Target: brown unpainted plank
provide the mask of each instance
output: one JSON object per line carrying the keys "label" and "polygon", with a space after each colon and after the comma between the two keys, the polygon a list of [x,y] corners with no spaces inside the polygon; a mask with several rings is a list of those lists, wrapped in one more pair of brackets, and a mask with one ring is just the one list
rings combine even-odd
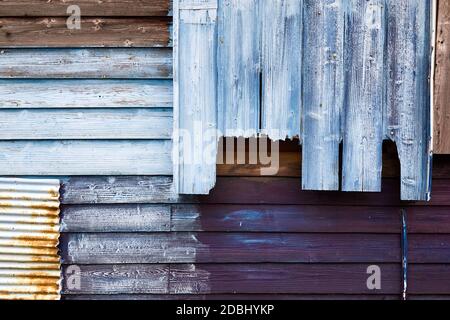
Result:
{"label": "brown unpainted plank", "polygon": [[81,29],[68,29],[66,23],[66,18],[50,17],[46,18],[0,18],[0,47],[10,47],[14,48],[19,47],[164,47],[171,46],[170,32],[171,20],[164,18],[81,18]]}
{"label": "brown unpainted plank", "polygon": [[[319,233],[399,233],[401,229],[400,214],[400,207],[377,207],[363,206],[359,207],[337,206],[318,206],[266,205],[174,205],[172,208],[171,231],[196,232],[284,232]],[[441,221],[447,218],[448,226],[441,229],[450,231],[450,214],[444,216],[440,211]],[[414,217],[410,212],[409,221]]]}
{"label": "brown unpainted plank", "polygon": [[448,76],[450,72],[450,1],[440,0],[438,6],[438,14],[436,48],[435,64],[434,99],[434,152],[437,154],[450,154],[450,80]]}
{"label": "brown unpainted plank", "polygon": [[169,266],[165,265],[81,265],[76,268],[81,279],[79,287],[71,285],[71,277],[74,273],[74,267],[64,266],[62,273],[62,289],[65,294],[112,294],[129,293],[164,294],[168,293]]}
{"label": "brown unpainted plank", "polygon": [[81,13],[83,17],[96,16],[166,16],[171,15],[172,0],[105,0],[101,1],[95,0],[54,0],[50,1],[46,0],[2,0],[0,3],[0,16],[6,17],[11,16],[15,17],[24,16],[44,17],[51,16],[68,16],[67,10],[70,5],[76,5],[80,7]]}
{"label": "brown unpainted plank", "polygon": [[170,231],[171,208],[167,205],[131,204],[126,205],[82,205],[64,206],[61,211],[61,232],[159,232]]}
{"label": "brown unpainted plank", "polygon": [[396,235],[361,234],[300,234],[270,233],[157,233],[141,234],[133,233],[99,234],[62,234],[60,247],[61,257],[64,264],[110,264],[133,263],[266,263],[274,262],[297,263],[388,263],[400,262],[400,236]]}

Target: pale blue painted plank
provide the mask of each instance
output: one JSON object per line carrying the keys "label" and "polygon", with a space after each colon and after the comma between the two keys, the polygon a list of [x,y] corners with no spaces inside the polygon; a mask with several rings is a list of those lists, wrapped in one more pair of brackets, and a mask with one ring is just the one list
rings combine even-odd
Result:
{"label": "pale blue painted plank", "polygon": [[169,140],[68,140],[66,141],[0,141],[0,175],[12,176],[29,175],[44,175],[49,176],[56,175],[172,175],[171,151],[173,143]]}
{"label": "pale blue painted plank", "polygon": [[403,200],[429,200],[431,189],[430,183],[431,175],[431,160],[432,154],[431,135],[430,86],[429,81],[431,69],[431,16],[432,0],[387,0],[388,25],[387,58],[389,70],[387,77],[387,88],[386,133],[396,143],[401,164],[401,195]]}
{"label": "pale blue painted plank", "polygon": [[303,188],[307,190],[339,190],[339,148],[341,140],[341,118],[345,93],[344,54],[345,13],[346,9],[345,1],[341,0],[332,1],[324,0],[304,0],[304,35],[303,56],[303,96],[302,137],[303,146],[302,167],[302,180]]}
{"label": "pale blue painted plank", "polygon": [[173,100],[172,80],[0,80],[0,108],[125,108],[172,108]]}
{"label": "pale blue painted plank", "polygon": [[219,129],[227,136],[254,136],[259,132],[260,118],[260,60],[261,56],[260,17],[260,0],[223,0],[219,2],[218,23],[218,52],[217,56],[218,76],[218,113]]}
{"label": "pale blue painted plank", "polygon": [[116,78],[125,79],[170,79],[172,75],[172,50],[168,48],[102,48],[84,49],[80,48],[74,49],[37,49],[1,49],[0,54],[0,78],[66,78],[71,79],[75,78],[106,79]]}
{"label": "pale blue painted plank", "polygon": [[350,0],[349,5],[347,43],[346,49],[348,68],[347,96],[345,106],[343,152],[343,191],[377,192],[381,191],[383,124],[382,120],[384,95],[384,59],[385,37],[385,0]]}
{"label": "pale blue painted plank", "polygon": [[302,22],[303,0],[276,0],[262,2],[262,61],[262,122],[261,126],[262,132],[274,140],[282,140],[295,137],[300,135],[301,100],[302,38],[303,20]]}
{"label": "pale blue painted plank", "polygon": [[176,191],[181,194],[207,194],[214,186],[216,179],[217,125],[217,97],[216,93],[217,83],[216,55],[217,17],[217,0],[175,0],[174,13],[175,20],[174,31],[174,109],[175,118],[174,129],[174,175]]}

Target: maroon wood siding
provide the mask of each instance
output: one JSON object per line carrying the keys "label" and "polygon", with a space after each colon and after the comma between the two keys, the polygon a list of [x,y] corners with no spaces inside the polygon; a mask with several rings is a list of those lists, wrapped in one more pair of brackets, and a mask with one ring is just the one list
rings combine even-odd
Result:
{"label": "maroon wood siding", "polygon": [[[78,264],[83,276],[81,290],[63,289],[65,299],[237,299],[400,299],[402,288],[401,269],[401,209],[406,210],[408,218],[409,256],[408,299],[448,299],[450,295],[450,158],[442,155],[436,158],[432,203],[407,203],[399,201],[399,170],[396,155],[389,152],[390,146],[386,145],[383,193],[302,192],[299,183],[299,167],[285,154],[298,147],[296,142],[282,144],[281,171],[277,177],[256,177],[259,166],[219,166],[220,176],[216,187],[210,196],[177,198],[171,192],[171,178],[157,177],[73,177],[66,180],[63,187],[63,235],[61,241],[61,252],[65,268]],[[367,267],[376,264],[382,269],[382,290],[371,291],[367,287]],[[149,192],[135,192],[143,188]]]}

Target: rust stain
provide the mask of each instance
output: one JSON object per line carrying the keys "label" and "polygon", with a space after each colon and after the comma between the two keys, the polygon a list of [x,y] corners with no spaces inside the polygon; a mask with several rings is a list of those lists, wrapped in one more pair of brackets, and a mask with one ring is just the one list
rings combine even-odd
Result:
{"label": "rust stain", "polygon": [[0,178],[0,281],[1,288],[0,293],[0,299],[17,300],[60,300],[61,280],[61,265],[58,253],[59,233],[60,228],[59,217],[60,212],[59,193],[60,184],[58,180]]}

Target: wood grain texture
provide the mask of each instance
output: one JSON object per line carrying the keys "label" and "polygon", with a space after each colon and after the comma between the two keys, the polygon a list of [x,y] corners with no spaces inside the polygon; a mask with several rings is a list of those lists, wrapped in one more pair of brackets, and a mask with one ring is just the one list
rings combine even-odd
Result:
{"label": "wood grain texture", "polygon": [[384,76],[383,72],[385,39],[385,8],[383,0],[374,0],[364,1],[354,0],[349,2],[348,27],[347,31],[348,43],[346,50],[348,69],[348,88],[345,106],[342,178],[342,191],[381,192],[383,123]]}
{"label": "wood grain texture", "polygon": [[63,285],[62,292],[65,294],[118,294],[122,293],[137,294],[141,293],[150,294],[163,294],[168,292],[169,266],[165,265],[84,265],[79,267],[80,269],[81,285],[80,289],[68,287],[66,279],[73,273],[67,274],[67,266],[64,267],[62,272],[63,276]]}
{"label": "wood grain texture", "polygon": [[[79,265],[83,276],[82,287],[78,290],[63,288],[65,299],[109,300],[113,299],[140,300],[220,300],[224,299],[239,300],[304,300],[369,300],[400,299],[401,270],[399,264],[381,264],[382,278],[382,290],[369,291],[366,285],[368,264],[335,264],[325,265],[309,264],[265,264],[261,265],[241,264],[154,265],[136,265]],[[416,265],[410,265],[409,294],[410,300],[435,299],[447,299],[450,292],[448,286],[443,286],[442,281],[447,281],[450,274],[450,265]]]}
{"label": "wood grain texture", "polygon": [[207,194],[214,186],[216,179],[217,129],[217,71],[216,67],[217,17],[217,0],[202,1],[182,0],[175,0],[175,8],[174,67],[175,71],[174,84],[174,172],[175,190],[181,194]]}
{"label": "wood grain texture", "polygon": [[0,18],[0,47],[7,47],[11,48],[24,47],[145,47],[166,47],[171,46],[171,38],[170,33],[171,23],[169,19],[161,18],[81,18],[81,29],[68,29],[66,23],[66,18],[55,17],[33,18],[16,18],[8,17],[6,18]]}
{"label": "wood grain texture", "polygon": [[303,25],[302,21],[303,11],[303,0],[277,0],[268,2],[262,2],[262,16],[261,20],[262,28],[261,34],[262,38],[262,84],[261,125],[262,133],[266,134],[273,140],[283,140],[287,137],[295,137],[300,135],[301,96],[302,88],[301,76],[302,64],[302,39]]}
{"label": "wood grain texture", "polygon": [[304,80],[303,89],[302,140],[303,155],[302,160],[302,185],[304,190],[339,190],[339,173],[340,169],[339,160],[341,136],[341,118],[343,106],[345,89],[344,82],[344,51],[345,3],[341,1],[331,2],[327,1],[305,0],[304,25],[303,72],[302,76]]}
{"label": "wood grain texture", "polygon": [[[374,291],[369,291],[366,286],[367,276],[367,265],[316,265],[312,264],[306,265],[283,265],[275,264],[255,265],[241,264],[227,265],[218,264],[214,265],[188,265],[172,266],[169,281],[172,294],[224,294],[237,293],[256,294],[269,293],[274,294],[291,293],[314,294],[332,294],[341,293],[352,294],[357,293],[374,294]],[[379,294],[386,293],[397,294],[400,289],[400,266],[387,264],[382,266],[383,281],[382,290],[375,292]]]}
{"label": "wood grain texture", "polygon": [[219,128],[225,136],[239,136],[250,137],[255,135],[259,132],[260,112],[260,100],[261,42],[260,37],[261,31],[259,15],[261,10],[260,1],[256,0],[226,0],[219,1],[218,20],[218,46],[217,63],[219,76],[218,81],[218,118]]}
{"label": "wood grain texture", "polygon": [[77,140],[67,140],[65,141],[42,141],[38,143],[27,141],[0,141],[0,160],[2,164],[0,171],[1,175],[76,175],[102,175],[127,174],[170,175],[172,171],[171,156],[172,141],[162,140],[142,140],[138,141],[126,140],[93,140],[89,141]]}
{"label": "wood grain texture", "polygon": [[94,206],[82,205],[66,206],[62,209],[61,218],[61,232],[155,232],[170,231],[171,227],[171,206],[163,205],[135,204],[137,205],[127,204],[125,205],[98,205]]}
{"label": "wood grain texture", "polygon": [[[398,234],[400,229],[400,208],[394,207],[354,207],[342,206],[338,207],[328,206],[292,206],[286,205],[282,206],[270,205],[241,205],[237,204],[229,205],[200,205],[172,205],[171,231],[220,232],[266,232],[337,233],[389,233]],[[450,214],[446,214],[443,209],[431,216],[430,220],[450,221]],[[409,220],[414,219],[425,224],[430,228],[435,227],[442,224],[433,222],[423,223],[424,215],[414,215],[409,212]],[[416,221],[412,228],[420,228]],[[450,228],[442,226],[442,231]]]}
{"label": "wood grain texture", "polygon": [[[87,233],[124,232],[221,232],[254,232],[277,233],[365,233],[398,234],[400,229],[400,215],[401,207],[343,206],[261,205],[244,205],[236,204],[224,205],[220,204],[174,205],[126,204],[122,205],[63,205],[61,216],[61,232],[83,232]],[[425,206],[421,207],[405,207],[408,215],[408,233],[413,234],[450,234],[450,212],[448,206],[438,206],[432,207]],[[2,216],[1,221],[13,221],[14,216]],[[44,218],[43,221],[52,221],[56,218]]]}
{"label": "wood grain texture", "polygon": [[173,119],[171,109],[152,109],[147,109],[24,109],[0,109],[0,140],[35,140],[39,139],[52,140],[83,139],[87,140],[98,139],[171,139]]}
{"label": "wood grain texture", "polygon": [[448,40],[450,37],[450,2],[442,0],[438,2],[438,11],[437,34],[435,53],[436,51],[435,62],[434,97],[434,154],[450,154],[450,82],[447,77],[450,71],[450,49]]}
{"label": "wood grain texture", "polygon": [[418,202],[400,202],[400,196],[399,183],[397,179],[383,179],[383,193],[348,193],[332,192],[324,193],[299,190],[297,178],[233,177],[220,177],[215,188],[209,196],[178,196],[174,193],[172,177],[120,176],[90,177],[80,177],[62,178],[62,195],[61,202],[65,204],[78,204],[101,203],[107,204],[118,203],[183,203],[194,204],[199,202],[213,204],[260,204],[283,205],[344,205],[353,206],[357,205],[390,206],[412,205],[425,206],[450,206],[450,187],[447,179],[438,179],[434,180],[432,201],[428,203]]}
{"label": "wood grain texture", "polygon": [[[151,233],[145,234],[131,233],[109,234],[100,233],[78,234],[62,234],[60,241],[61,257],[64,264],[109,264],[140,263],[253,263],[283,262],[288,263],[342,263],[346,262],[377,263],[390,262],[395,263],[400,261],[400,238],[396,235],[352,234],[328,234],[244,233]],[[412,261],[428,262],[439,257],[435,253],[422,253],[418,250]],[[431,240],[422,239],[422,248],[431,248],[433,244]]]}
{"label": "wood grain texture", "polygon": [[[258,164],[237,164],[237,158],[236,149],[233,150],[235,159],[233,163],[217,164],[217,174],[220,176],[231,176],[254,177],[268,176],[287,177],[296,177],[300,178],[302,175],[302,154],[301,149],[297,140],[282,141],[279,145],[279,165],[277,173],[274,176],[273,172],[268,173],[261,169],[269,167],[258,159]],[[396,178],[400,177],[400,165],[395,144],[390,141],[386,141],[383,145],[383,168],[382,173],[384,178]],[[445,156],[434,157],[433,178],[446,178],[450,177],[450,166],[446,165],[449,157]],[[223,152],[229,156],[230,151],[225,147]],[[249,152],[247,147],[246,152],[246,159],[249,159]]]}
{"label": "wood grain texture", "polygon": [[51,78],[62,78],[73,79],[77,78],[102,79],[172,79],[172,50],[167,48],[117,48],[111,49],[107,48],[83,49],[42,49],[36,48],[34,49],[8,49],[0,50],[0,78]]}
{"label": "wood grain texture", "polygon": [[172,81],[168,80],[0,80],[0,108],[18,109],[27,108],[134,108],[171,108],[173,103]]}
{"label": "wood grain texture", "polygon": [[401,165],[401,199],[406,200],[429,200],[430,196],[432,147],[431,143],[430,114],[430,86],[429,81],[431,69],[431,25],[430,21],[431,13],[431,1],[409,0],[394,1],[389,0],[387,4],[388,16],[387,62],[390,70],[387,81],[387,106],[386,115],[387,135],[396,142]]}
{"label": "wood grain texture", "polygon": [[22,16],[27,17],[31,16],[36,17],[60,16],[64,17],[68,16],[67,9],[70,5],[76,5],[80,7],[82,15],[86,17],[93,16],[101,16],[110,17],[114,16],[121,17],[130,16],[134,17],[139,16],[166,16],[171,15],[171,0],[109,0],[105,1],[87,0],[54,0],[50,1],[42,0],[4,0],[0,2],[0,16],[7,17],[17,17]]}
{"label": "wood grain texture", "polygon": [[164,176],[98,176],[94,177],[88,176],[82,177],[71,177],[61,178],[61,203],[66,204],[119,204],[142,203],[169,203],[178,201],[178,197],[173,188],[172,177]]}

